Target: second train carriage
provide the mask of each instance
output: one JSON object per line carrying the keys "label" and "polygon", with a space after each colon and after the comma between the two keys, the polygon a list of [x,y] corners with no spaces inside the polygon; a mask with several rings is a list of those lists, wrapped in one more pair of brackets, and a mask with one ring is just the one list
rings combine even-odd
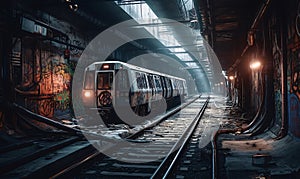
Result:
{"label": "second train carriage", "polygon": [[121,109],[130,106],[131,110],[133,110],[136,115],[145,116],[151,112],[155,107],[159,109],[161,104],[166,104],[168,109],[177,105],[187,96],[187,90],[186,81],[181,78],[161,73],[122,62],[118,61],[103,61],[101,62],[96,62],[86,67],[84,75],[82,100],[86,108],[96,108],[99,112],[105,123],[109,124],[114,123],[122,123],[115,113],[116,109],[115,108]]}

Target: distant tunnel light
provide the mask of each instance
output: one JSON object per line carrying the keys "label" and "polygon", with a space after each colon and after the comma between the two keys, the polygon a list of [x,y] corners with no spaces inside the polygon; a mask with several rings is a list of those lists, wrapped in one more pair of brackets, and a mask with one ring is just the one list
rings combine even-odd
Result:
{"label": "distant tunnel light", "polygon": [[252,70],[255,70],[260,68],[261,66],[261,62],[259,61],[253,61],[255,62],[251,62],[250,67]]}
{"label": "distant tunnel light", "polygon": [[234,80],[234,76],[229,76],[229,80]]}

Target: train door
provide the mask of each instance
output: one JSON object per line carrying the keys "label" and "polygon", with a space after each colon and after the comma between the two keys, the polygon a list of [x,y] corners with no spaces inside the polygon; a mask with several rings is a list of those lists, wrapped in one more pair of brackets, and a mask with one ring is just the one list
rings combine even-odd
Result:
{"label": "train door", "polygon": [[144,78],[146,90],[147,95],[146,96],[148,105],[151,101],[152,93],[152,90],[150,86],[148,78],[148,74],[145,73],[144,76]]}
{"label": "train door", "polygon": [[167,77],[165,78],[166,84],[167,94],[167,98],[171,98],[172,96],[172,85],[170,80],[171,79]]}
{"label": "train door", "polygon": [[143,115],[147,115],[150,112],[151,108],[151,91],[149,85],[148,85],[149,83],[147,79],[147,77],[146,73],[142,73],[142,76],[141,76],[143,84],[144,101],[143,106],[144,110],[143,108]]}
{"label": "train door", "polygon": [[116,105],[119,107],[123,107],[128,105],[129,103],[129,90],[130,86],[129,81],[128,70],[126,69],[121,69],[117,71],[115,75],[115,90],[116,98],[119,99],[113,102],[119,103]]}
{"label": "train door", "polygon": [[154,100],[155,100],[155,95],[154,97],[155,93],[155,90],[154,86],[153,75],[151,74],[147,74],[147,78],[150,90],[151,90],[151,99]]}
{"label": "train door", "polygon": [[114,73],[114,71],[112,70],[108,70],[106,71],[97,71],[96,86],[97,103],[97,107],[103,108],[108,107],[112,107],[113,102],[114,90],[115,89],[113,85]]}
{"label": "train door", "polygon": [[156,76],[155,74],[154,78],[154,82],[156,91],[156,98],[157,100],[161,100],[162,98],[162,87],[161,83],[160,76]]}
{"label": "train door", "polygon": [[146,96],[147,94],[147,85],[146,76],[144,73],[136,71],[137,72],[134,72],[135,79],[132,85],[131,91],[131,95],[132,94],[130,98],[131,100],[131,106],[134,112],[137,114],[142,116],[146,114],[148,109]]}
{"label": "train door", "polygon": [[161,76],[160,77],[162,89],[162,94],[165,99],[167,98],[167,89],[165,81],[165,77]]}

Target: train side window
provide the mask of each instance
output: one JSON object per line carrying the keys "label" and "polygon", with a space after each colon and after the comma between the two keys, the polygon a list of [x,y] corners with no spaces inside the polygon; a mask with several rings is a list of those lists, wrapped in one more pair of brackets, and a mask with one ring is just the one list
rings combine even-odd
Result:
{"label": "train side window", "polygon": [[113,73],[111,72],[100,72],[102,73],[98,73],[97,76],[97,88],[100,89],[111,89],[111,87],[113,80]]}
{"label": "train side window", "polygon": [[181,81],[179,82],[180,90],[180,91],[183,95],[184,91],[184,86],[185,88],[184,83],[185,82]]}
{"label": "train side window", "polygon": [[167,88],[171,88],[171,86],[170,79],[166,77],[165,79]]}
{"label": "train side window", "polygon": [[143,84],[142,75],[138,72],[136,72],[136,80],[138,89],[142,89],[143,88]]}
{"label": "train side window", "polygon": [[165,84],[164,77],[162,76],[160,77],[161,83],[162,88],[165,88]]}
{"label": "train side window", "polygon": [[174,90],[177,90],[177,84],[178,80],[177,79],[173,79],[172,82]]}
{"label": "train side window", "polygon": [[179,90],[180,90],[181,86],[181,81],[177,80],[176,83],[176,89]]}
{"label": "train side window", "polygon": [[149,83],[149,87],[153,89],[154,87],[153,76],[151,75],[147,75],[147,78]]}
{"label": "train side window", "polygon": [[169,83],[171,90],[174,90],[174,84],[172,83],[174,83],[171,79],[167,80],[169,81]]}
{"label": "train side window", "polygon": [[159,76],[155,76],[155,82],[156,88],[161,88],[160,77]]}
{"label": "train side window", "polygon": [[148,87],[146,79],[146,75],[144,74],[142,74],[141,79],[142,77],[143,87],[145,89],[149,88]]}
{"label": "train side window", "polygon": [[95,75],[95,71],[86,71],[85,75],[84,84],[84,89],[89,90],[90,90],[94,89]]}

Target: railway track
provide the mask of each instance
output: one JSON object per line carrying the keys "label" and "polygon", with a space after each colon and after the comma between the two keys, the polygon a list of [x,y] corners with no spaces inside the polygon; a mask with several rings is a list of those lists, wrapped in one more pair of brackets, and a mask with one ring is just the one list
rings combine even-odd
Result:
{"label": "railway track", "polygon": [[130,145],[123,146],[119,145],[115,146],[118,150],[109,149],[113,151],[107,156],[105,156],[99,152],[97,152],[89,157],[85,160],[71,166],[52,177],[57,178],[71,178],[75,176],[81,178],[164,178],[169,176],[180,159],[182,153],[193,133],[208,103],[209,98],[202,97],[198,99],[177,113],[157,124],[157,125],[145,128],[137,133],[126,138]]}
{"label": "railway track", "polygon": [[[1,166],[0,178],[35,178],[39,177],[46,178],[61,178],[78,177],[124,178],[140,177],[150,178],[148,177],[156,178],[167,177],[174,167],[180,157],[183,150],[187,142],[190,138],[203,113],[208,102],[208,98],[202,97],[197,99],[190,104],[184,106],[180,113],[176,110],[167,114],[164,119],[157,120],[141,129],[136,130],[124,139],[129,145],[125,146],[113,145],[100,152],[89,142],[78,136],[71,137],[55,141],[30,141],[21,145],[11,146],[5,150],[0,150]],[[107,151],[113,151],[106,157]],[[4,156],[15,156],[17,157],[8,158]],[[21,151],[27,155],[18,156],[23,153]]]}
{"label": "railway track", "polygon": [[[53,141],[45,139],[44,141],[40,139],[40,140],[33,141],[26,144],[21,147],[17,146],[10,150],[5,152],[1,152],[0,156],[1,160],[1,171],[0,178],[42,178],[47,178],[54,174],[58,172],[67,165],[78,162],[95,152],[95,148],[85,140],[80,137],[69,137],[69,138],[56,141],[58,140]],[[76,158],[74,161],[74,156]]]}

